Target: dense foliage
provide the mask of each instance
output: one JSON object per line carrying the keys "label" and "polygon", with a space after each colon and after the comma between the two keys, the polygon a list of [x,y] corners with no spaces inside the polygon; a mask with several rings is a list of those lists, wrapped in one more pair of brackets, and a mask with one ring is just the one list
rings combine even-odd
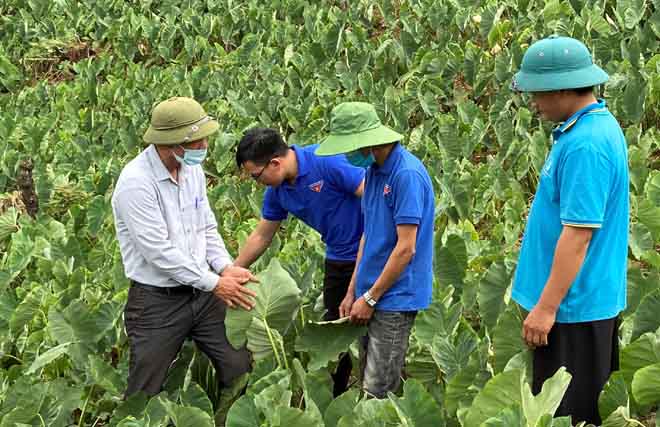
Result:
{"label": "dense foliage", "polygon": [[404,390],[386,400],[361,400],[357,387],[333,401],[328,369],[357,332],[348,325],[319,325],[322,245],[318,236],[297,221],[287,221],[273,246],[257,265],[264,289],[278,304],[263,304],[257,313],[239,321],[233,339],[250,344],[259,360],[249,379],[248,391],[230,409],[227,426],[569,426],[568,420],[550,417],[571,376],[560,370],[538,397],[528,392],[529,354],[520,339],[522,313],[510,300],[510,285],[525,218],[549,144],[549,126],[538,121],[508,85],[528,44],[551,33],[570,35],[584,41],[611,78],[602,93],[627,134],[631,176],[631,214],[628,301],[621,328],[622,365],[601,396],[600,409],[607,426],[651,425],[660,399],[660,6],[659,0],[412,0],[408,1],[202,0],[3,0],[0,9],[0,426],[30,425],[35,426],[209,426],[225,415],[230,400],[220,395],[208,360],[187,343],[172,369],[163,393],[152,399],[140,396],[122,402],[127,372],[128,348],[121,315],[127,292],[109,202],[114,183],[123,165],[143,148],[141,139],[154,103],[174,95],[192,96],[203,103],[222,125],[205,166],[209,179],[209,195],[225,241],[233,255],[258,219],[262,189],[240,177],[233,164],[233,149],[242,130],[257,124],[279,128],[290,143],[313,144],[325,133],[330,108],[345,99],[374,102],[383,120],[406,136],[405,145],[423,160],[435,182],[437,198],[434,305],[418,317],[412,334]]}

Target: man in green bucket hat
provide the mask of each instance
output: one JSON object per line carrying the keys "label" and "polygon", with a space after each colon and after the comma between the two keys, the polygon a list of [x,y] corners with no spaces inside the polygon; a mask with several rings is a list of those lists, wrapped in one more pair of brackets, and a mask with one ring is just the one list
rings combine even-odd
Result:
{"label": "man in green bucket hat", "polygon": [[417,311],[427,308],[431,302],[433,245],[434,195],[430,177],[421,162],[400,144],[403,136],[382,124],[373,106],[363,102],[348,102],[337,105],[331,112],[330,132],[316,151],[316,155],[325,156],[344,153],[351,164],[368,166],[362,203],[364,231],[360,244],[355,269],[346,295],[340,306],[340,316],[350,316],[352,323],[368,324],[368,332],[362,344],[362,387],[370,395],[381,399],[398,389],[410,333]]}
{"label": "man in green bucket hat", "polygon": [[206,154],[208,138],[218,130],[218,123],[206,113],[200,104],[191,98],[175,97],[159,103],[153,111],[150,125],[143,138],[149,146],[123,168],[113,193],[112,202],[115,225],[126,276],[131,282],[124,314],[125,326],[130,345],[129,375],[126,396],[141,391],[151,396],[160,392],[169,367],[186,339],[190,337],[214,364],[221,387],[228,387],[238,377],[250,369],[251,359],[246,349],[236,350],[227,342],[224,325],[226,306],[251,309],[254,293],[243,285],[254,278],[246,269],[232,266],[232,261],[217,230],[217,223],[207,198],[205,176],[201,166]]}
{"label": "man in green bucket hat", "polygon": [[557,412],[561,416],[571,415],[574,423],[585,421],[599,426],[598,397],[612,371],[618,369],[618,336],[617,317],[626,305],[626,278],[629,212],[627,147],[621,128],[602,100],[595,99],[594,88],[606,82],[608,75],[593,62],[588,49],[576,39],[555,36],[533,43],[524,55],[520,71],[515,75],[512,86],[514,90],[531,94],[531,105],[543,119],[560,123],[552,132],[553,145],[540,174],[539,185],[528,217],[511,297],[529,312],[523,324],[522,337],[533,350],[533,392],[539,393],[543,382],[564,365],[572,375],[572,380]]}

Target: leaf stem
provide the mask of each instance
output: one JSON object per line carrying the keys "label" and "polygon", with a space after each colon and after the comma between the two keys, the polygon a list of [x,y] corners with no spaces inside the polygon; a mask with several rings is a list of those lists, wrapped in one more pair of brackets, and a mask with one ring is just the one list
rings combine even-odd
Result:
{"label": "leaf stem", "polygon": [[94,388],[94,384],[92,384],[92,385],[89,392],[82,409],[81,410],[80,418],[79,420],[78,427],[82,427],[82,425],[87,406],[92,393]]}
{"label": "leaf stem", "polygon": [[280,359],[277,347],[274,341],[274,339],[266,322],[264,322],[264,326],[266,330],[269,340],[271,344],[271,347],[274,353],[277,362],[279,367],[282,368],[282,363]]}

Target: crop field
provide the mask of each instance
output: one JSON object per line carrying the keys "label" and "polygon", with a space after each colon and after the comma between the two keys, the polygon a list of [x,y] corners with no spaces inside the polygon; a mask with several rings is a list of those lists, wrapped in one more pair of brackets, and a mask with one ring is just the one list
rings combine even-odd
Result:
{"label": "crop field", "polygon": [[[530,393],[531,358],[520,334],[524,313],[510,298],[511,283],[527,214],[550,143],[550,124],[541,122],[509,84],[528,45],[553,33],[582,39],[611,78],[600,94],[625,131],[629,152],[631,216],[628,273],[628,304],[620,324],[621,369],[613,374],[600,397],[599,408],[606,427],[660,426],[660,223],[660,0],[266,0],[1,0],[0,5],[0,426],[87,426],[100,427],[213,426],[226,416],[226,427],[280,426],[285,427],[570,427],[569,419],[552,417],[571,375],[560,370],[536,397]],[[290,144],[316,144],[327,132],[330,109],[340,102],[353,100],[373,102],[384,122],[407,137],[402,143],[423,161],[432,178],[436,196],[434,295],[432,307],[418,315],[411,335],[402,390],[381,400],[363,398],[357,381],[349,391],[333,400],[330,375],[341,351],[357,356],[356,338],[363,330],[346,324],[320,324],[324,247],[318,235],[299,221],[287,220],[267,253],[253,267],[261,279],[260,298],[253,313],[231,313],[227,321],[230,341],[248,344],[256,360],[244,395],[236,400],[218,390],[215,372],[205,356],[188,341],[170,370],[163,392],[152,398],[139,394],[124,401],[129,352],[122,314],[128,289],[114,228],[110,199],[120,169],[144,148],[142,140],[154,104],[172,96],[193,96],[220,122],[220,132],[211,139],[206,163],[209,199],[228,250],[234,256],[259,219],[263,189],[238,172],[233,156],[242,131],[256,125],[278,128]]]}

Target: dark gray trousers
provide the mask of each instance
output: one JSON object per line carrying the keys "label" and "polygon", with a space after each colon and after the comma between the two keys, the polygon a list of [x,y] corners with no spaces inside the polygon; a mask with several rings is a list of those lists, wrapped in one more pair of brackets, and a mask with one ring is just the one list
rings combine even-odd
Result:
{"label": "dark gray trousers", "polygon": [[224,320],[227,306],[211,292],[196,291],[163,293],[157,289],[145,286],[131,286],[124,312],[125,326],[130,346],[128,383],[126,397],[140,390],[149,395],[154,395],[160,392],[169,368],[187,337],[191,338],[199,349],[204,352],[213,364],[221,387],[228,387],[233,380],[249,370],[251,365],[251,357],[247,349],[235,350],[226,339]]}

